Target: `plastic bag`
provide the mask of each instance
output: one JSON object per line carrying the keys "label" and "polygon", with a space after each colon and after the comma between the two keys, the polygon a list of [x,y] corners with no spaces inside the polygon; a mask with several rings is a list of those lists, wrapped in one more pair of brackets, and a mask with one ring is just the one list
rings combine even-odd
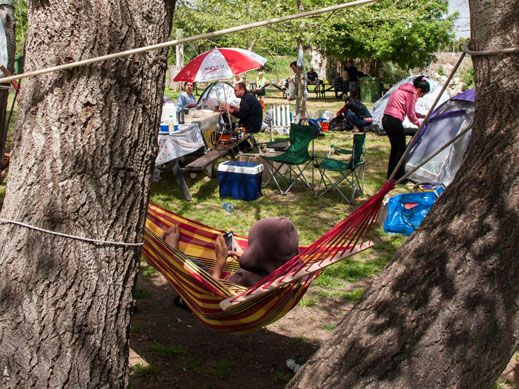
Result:
{"label": "plastic bag", "polygon": [[394,196],[389,199],[388,208],[388,213],[384,223],[384,232],[399,233],[406,235],[412,234],[419,226],[438,197],[435,192],[431,192],[407,193]]}

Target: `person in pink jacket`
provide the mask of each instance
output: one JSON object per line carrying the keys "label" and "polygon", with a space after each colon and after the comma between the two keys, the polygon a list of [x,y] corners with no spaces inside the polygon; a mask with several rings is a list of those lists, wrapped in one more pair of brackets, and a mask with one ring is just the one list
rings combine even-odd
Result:
{"label": "person in pink jacket", "polygon": [[[406,115],[413,124],[419,126],[420,122],[418,118],[423,118],[424,116],[415,112],[415,106],[417,98],[422,97],[430,91],[430,86],[423,76],[419,76],[414,79],[412,84],[408,83],[403,84],[391,95],[384,111],[384,115],[382,121],[383,128],[390,140],[391,148],[387,173],[388,179],[405,151],[406,146],[405,131],[402,123]],[[394,178],[399,180],[405,173],[404,164],[402,164]]]}

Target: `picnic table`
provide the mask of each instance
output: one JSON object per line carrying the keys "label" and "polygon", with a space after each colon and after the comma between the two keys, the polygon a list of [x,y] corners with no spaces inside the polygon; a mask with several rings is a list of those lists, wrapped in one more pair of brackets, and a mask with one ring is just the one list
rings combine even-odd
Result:
{"label": "picnic table", "polygon": [[[165,167],[167,171],[170,169],[175,175],[184,199],[188,201],[193,200],[184,176],[184,172],[194,172],[203,171],[209,167],[212,176],[213,172],[212,169],[215,162],[228,154],[237,154],[240,144],[246,141],[250,138],[250,134],[245,134],[232,144],[218,145],[213,144],[214,139],[213,134],[218,128],[221,113],[208,110],[192,110],[185,117],[185,124],[178,125],[178,130],[171,134],[166,133],[158,135],[158,142],[159,150],[155,161],[156,173],[160,175],[159,166]],[[179,162],[181,158],[195,153],[200,151],[202,155],[197,158],[182,168]]]}

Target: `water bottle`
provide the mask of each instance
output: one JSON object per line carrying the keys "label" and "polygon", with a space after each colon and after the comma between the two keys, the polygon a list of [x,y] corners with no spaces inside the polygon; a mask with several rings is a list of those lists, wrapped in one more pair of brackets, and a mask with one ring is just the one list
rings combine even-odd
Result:
{"label": "water bottle", "polygon": [[168,117],[166,122],[168,126],[169,132],[169,134],[173,134],[174,130],[175,120],[174,115],[170,114]]}
{"label": "water bottle", "polygon": [[234,208],[232,204],[227,202],[225,202],[222,204],[222,208],[228,212],[231,213],[234,211]]}
{"label": "water bottle", "polygon": [[288,359],[286,362],[287,367],[292,371],[295,373],[301,368],[301,365],[297,364],[294,359]]}

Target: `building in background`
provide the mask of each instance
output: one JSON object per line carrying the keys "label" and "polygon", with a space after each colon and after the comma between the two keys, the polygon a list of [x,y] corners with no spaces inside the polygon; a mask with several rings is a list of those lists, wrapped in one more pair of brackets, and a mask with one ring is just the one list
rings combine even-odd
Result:
{"label": "building in background", "polygon": [[458,12],[458,16],[454,23],[454,29],[455,35],[457,39],[462,38],[470,38],[470,16],[468,0],[449,0],[449,14],[456,12]]}

